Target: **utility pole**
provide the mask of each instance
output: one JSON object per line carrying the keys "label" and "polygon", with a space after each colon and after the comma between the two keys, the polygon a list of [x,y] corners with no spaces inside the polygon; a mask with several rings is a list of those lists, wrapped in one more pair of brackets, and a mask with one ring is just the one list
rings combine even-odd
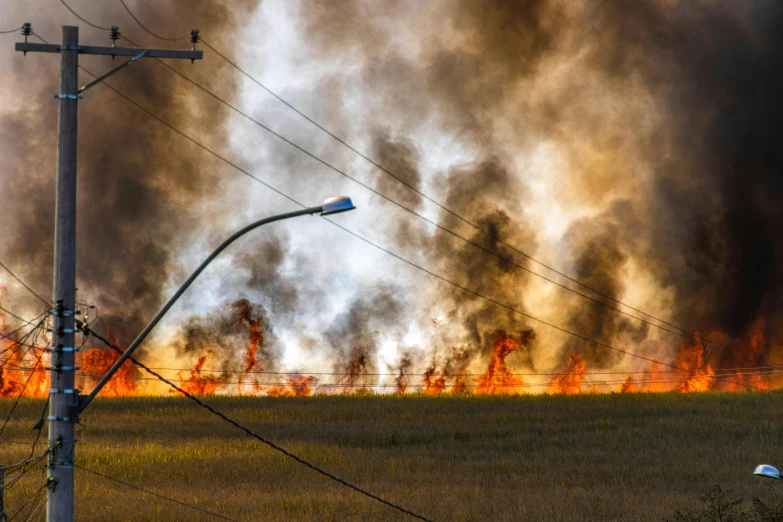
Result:
{"label": "utility pole", "polygon": [[4,500],[5,488],[5,467],[0,466],[0,522],[7,522],[8,518],[5,512]]}
{"label": "utility pole", "polygon": [[[121,33],[113,26],[110,37],[115,45],[109,47],[79,46],[79,27],[63,26],[61,45],[27,43],[28,36],[33,34],[29,23],[23,26],[24,43],[16,43],[15,50],[23,52],[61,53],[61,70],[60,91],[54,97],[60,100],[57,166],[57,189],[56,194],[53,310],[54,322],[52,331],[49,403],[49,443],[47,513],[47,522],[74,522],[74,498],[75,423],[79,420],[79,390],[75,389],[76,354],[79,350],[75,342],[76,328],[75,317],[78,313],[75,302],[76,284],[76,220],[77,132],[78,100],[83,98],[82,93],[143,57],[203,59],[203,52],[194,50],[199,38],[197,30],[191,32],[192,50],[143,49],[115,47]],[[130,57],[131,59],[85,86],[78,88],[78,58],[80,54]]]}

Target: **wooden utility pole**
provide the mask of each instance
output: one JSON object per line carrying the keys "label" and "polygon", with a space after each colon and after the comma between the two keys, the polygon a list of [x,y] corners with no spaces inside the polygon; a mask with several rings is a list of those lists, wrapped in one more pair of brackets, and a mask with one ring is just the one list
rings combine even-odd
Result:
{"label": "wooden utility pole", "polygon": [[[203,59],[203,52],[194,50],[198,39],[198,30],[191,33],[192,50],[138,49],[134,48],[79,46],[79,27],[63,26],[61,45],[27,43],[27,38],[32,32],[29,24],[24,25],[25,42],[16,44],[15,50],[25,52],[61,53],[61,72],[60,91],[54,96],[60,100],[57,166],[57,187],[55,221],[54,282],[53,300],[55,305],[52,311],[54,318],[51,353],[49,415],[49,442],[47,514],[47,522],[72,522],[74,510],[74,487],[75,425],[78,421],[79,403],[79,390],[75,389],[76,354],[79,350],[75,342],[76,328],[75,317],[78,313],[75,302],[76,282],[76,218],[77,132],[78,100],[83,98],[80,94],[143,57]],[[78,58],[80,54],[133,57],[128,61],[82,88],[78,88]],[[117,28],[112,28],[111,38],[116,42],[120,35]]]}

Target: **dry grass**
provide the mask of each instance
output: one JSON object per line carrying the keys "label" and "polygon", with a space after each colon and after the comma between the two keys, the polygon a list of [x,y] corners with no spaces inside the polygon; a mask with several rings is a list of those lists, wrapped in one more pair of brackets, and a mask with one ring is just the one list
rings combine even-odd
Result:
{"label": "dry grass", "polygon": [[[677,508],[698,506],[698,497],[716,483],[747,498],[770,498],[781,485],[752,476],[753,465],[762,462],[783,464],[782,396],[775,394],[644,394],[580,396],[460,397],[335,396],[307,398],[209,398],[210,403],[285,447],[351,481],[439,521],[464,520],[652,521],[671,516]],[[320,520],[407,520],[403,515],[343,488],[254,441],[183,398],[100,399],[91,406],[80,427],[77,461],[88,467],[239,520],[291,521]],[[77,470],[77,520],[206,520],[210,517]],[[2,440],[32,440],[30,429],[43,403],[31,400],[23,402]],[[8,492],[6,501],[11,511],[43,481],[39,471]],[[1,443],[0,458],[5,463],[22,456],[25,446]],[[0,401],[0,412],[8,411],[10,401]]]}

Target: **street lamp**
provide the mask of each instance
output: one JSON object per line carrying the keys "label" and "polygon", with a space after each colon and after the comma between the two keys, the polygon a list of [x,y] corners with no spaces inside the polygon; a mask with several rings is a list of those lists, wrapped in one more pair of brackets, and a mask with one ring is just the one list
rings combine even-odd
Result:
{"label": "street lamp", "polygon": [[79,414],[83,411],[122,365],[132,354],[172,306],[184,293],[192,283],[217,256],[238,238],[255,229],[266,224],[300,216],[317,214],[321,216],[331,215],[352,210],[356,208],[349,197],[341,196],[327,198],[322,205],[301,210],[277,215],[260,220],[245,227],[228,238],[213,252],[202,263],[177,291],[101,379],[89,395],[81,396],[79,402]]}
{"label": "street lamp", "polygon": [[778,480],[782,478],[778,469],[770,465],[763,464],[757,466],[754,472],[755,475],[766,477]]}

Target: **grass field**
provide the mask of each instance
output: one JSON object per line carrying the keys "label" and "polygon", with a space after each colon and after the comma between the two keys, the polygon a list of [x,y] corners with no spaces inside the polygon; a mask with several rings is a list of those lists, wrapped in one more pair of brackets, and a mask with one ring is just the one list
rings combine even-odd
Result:
{"label": "grass field", "polygon": [[[698,506],[698,497],[716,483],[746,498],[772,498],[783,484],[751,475],[755,463],[783,464],[783,396],[770,393],[702,394],[628,394],[565,396],[461,397],[401,396],[326,396],[307,398],[208,398],[211,404],[294,452],[363,487],[439,521],[553,520],[558,521],[653,521],[672,516],[677,508]],[[403,515],[332,482],[255,441],[183,398],[125,398],[96,400],[82,420],[76,461],[87,467],[238,520],[288,521],[313,520],[408,520]],[[77,469],[77,520],[206,520],[210,517]],[[31,429],[43,406],[42,401],[22,401],[0,444],[0,461],[9,462],[24,457],[29,447],[5,441],[32,441]],[[43,472],[34,472],[6,493],[7,511],[12,512],[43,483]],[[12,402],[0,400],[0,414],[8,411]]]}

